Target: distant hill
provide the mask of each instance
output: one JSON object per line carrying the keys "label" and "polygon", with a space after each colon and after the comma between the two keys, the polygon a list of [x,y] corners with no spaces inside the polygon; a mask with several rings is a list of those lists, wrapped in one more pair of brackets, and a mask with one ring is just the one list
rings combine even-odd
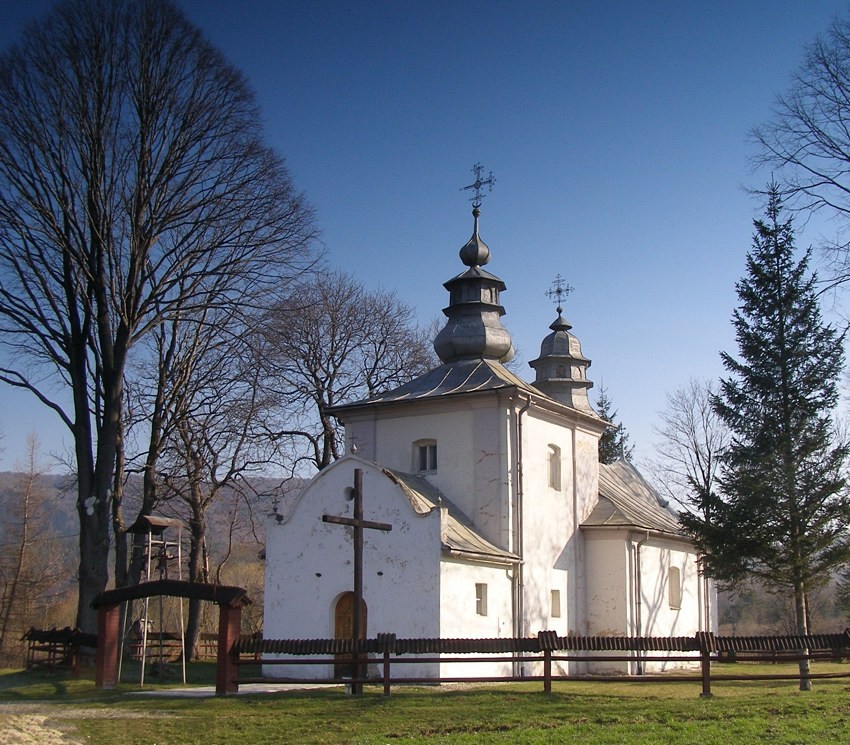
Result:
{"label": "distant hill", "polygon": [[[76,514],[76,486],[74,477],[68,475],[48,474],[40,477],[38,487],[43,496],[50,515],[50,525],[61,535],[77,534],[79,530]],[[25,474],[7,471],[0,471],[0,509],[6,510],[18,497]]]}
{"label": "distant hill", "polygon": [[[233,524],[240,540],[263,544],[265,519],[273,512],[275,504],[285,503],[302,487],[303,479],[285,480],[267,477],[255,477],[244,480],[243,489],[248,498],[237,499],[233,488],[225,490],[222,500],[212,505],[208,515],[208,531],[213,541]],[[74,475],[46,474],[39,478],[39,488],[48,506],[51,527],[61,536],[78,535],[79,527],[76,512],[76,481]],[[0,471],[0,510],[7,509],[17,498],[25,475],[18,472]],[[141,477],[133,475],[127,481],[123,518],[131,525],[138,513],[142,488]],[[176,500],[172,503],[162,505],[155,514],[189,520],[185,505]],[[234,521],[233,514],[234,507],[237,513]]]}

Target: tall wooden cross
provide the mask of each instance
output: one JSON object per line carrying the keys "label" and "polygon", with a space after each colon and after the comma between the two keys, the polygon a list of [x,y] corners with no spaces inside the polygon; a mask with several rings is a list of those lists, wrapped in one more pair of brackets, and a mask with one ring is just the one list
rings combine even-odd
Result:
{"label": "tall wooden cross", "polygon": [[[365,520],[363,518],[363,491],[362,487],[363,471],[359,468],[354,470],[354,486],[353,490],[354,512],[353,518],[324,514],[322,518],[323,522],[353,527],[354,561],[354,606],[352,630],[354,657],[354,676],[355,680],[362,677],[361,672],[360,655],[358,647],[361,631],[361,609],[363,598],[363,529],[373,529],[388,532],[393,528],[390,524]],[[358,694],[362,693],[362,682],[352,682],[352,693]]]}

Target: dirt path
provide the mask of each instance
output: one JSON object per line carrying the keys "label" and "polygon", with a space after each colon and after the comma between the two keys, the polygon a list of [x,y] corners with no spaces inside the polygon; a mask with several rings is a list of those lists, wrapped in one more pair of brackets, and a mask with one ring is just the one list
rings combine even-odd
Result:
{"label": "dirt path", "polygon": [[0,745],[77,745],[83,743],[83,739],[75,735],[75,728],[70,722],[62,721],[79,714],[81,710],[73,710],[41,703],[1,703],[0,708]]}
{"label": "dirt path", "polygon": [[97,708],[77,708],[55,705],[48,702],[34,702],[18,703],[2,702],[0,706],[0,745],[84,745],[85,739],[77,733],[71,720],[77,719],[129,718],[151,715],[148,713]]}

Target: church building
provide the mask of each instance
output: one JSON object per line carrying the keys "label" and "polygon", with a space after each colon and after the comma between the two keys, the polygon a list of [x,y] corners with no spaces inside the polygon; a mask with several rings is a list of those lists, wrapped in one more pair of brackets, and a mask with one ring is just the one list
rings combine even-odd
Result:
{"label": "church building", "polygon": [[[503,281],[485,269],[491,252],[479,235],[480,201],[474,202],[472,238],[459,250],[464,270],[444,284],[449,294],[446,324],[433,343],[443,364],[397,389],[337,407],[331,412],[345,425],[346,455],[317,474],[290,503],[282,506],[267,525],[264,636],[277,639],[351,637],[353,609],[353,529],[322,520],[325,515],[352,516],[354,471],[361,470],[363,519],[390,525],[390,530],[363,530],[361,634],[395,633],[398,638],[465,638],[530,637],[545,629],[563,635],[686,636],[710,628],[714,611],[708,583],[699,575],[696,552],[671,511],[629,462],[622,460],[610,466],[598,462],[598,441],[607,426],[588,402],[588,361],[560,308],[533,362],[535,381],[529,385],[503,365],[514,355],[510,334],[501,324]],[[562,664],[564,672],[639,672],[674,668],[677,662],[627,663]],[[509,663],[440,665],[442,676],[500,675],[511,671]],[[265,674],[327,678],[331,671],[306,664],[297,668],[269,666]],[[398,675],[435,675],[439,671],[394,667]],[[528,662],[526,674],[535,673],[535,663]]]}

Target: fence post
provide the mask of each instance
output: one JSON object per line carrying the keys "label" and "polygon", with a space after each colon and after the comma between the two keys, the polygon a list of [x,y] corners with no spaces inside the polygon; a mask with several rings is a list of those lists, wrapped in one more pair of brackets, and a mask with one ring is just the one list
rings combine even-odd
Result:
{"label": "fence post", "polygon": [[700,654],[702,681],[702,691],[700,695],[701,698],[711,698],[713,695],[711,691],[710,665],[712,652],[716,651],[716,645],[713,633],[709,632],[697,632],[696,636]]}
{"label": "fence post", "polygon": [[538,644],[544,655],[543,665],[544,669],[544,693],[551,693],[552,671],[552,651],[558,647],[557,631],[540,631],[538,634]]}
{"label": "fence post", "polygon": [[377,636],[378,642],[383,654],[383,694],[386,698],[390,696],[390,656],[395,650],[396,635],[393,633],[379,633]]}
{"label": "fence post", "polygon": [[242,611],[241,606],[230,606],[224,603],[219,603],[219,624],[216,675],[216,695],[234,694],[238,692],[239,660],[238,641],[239,643]]}
{"label": "fence post", "polygon": [[116,604],[100,605],[98,609],[98,630],[96,654],[95,684],[98,689],[113,689],[117,683],[117,667],[119,648],[119,627],[120,605]]}

